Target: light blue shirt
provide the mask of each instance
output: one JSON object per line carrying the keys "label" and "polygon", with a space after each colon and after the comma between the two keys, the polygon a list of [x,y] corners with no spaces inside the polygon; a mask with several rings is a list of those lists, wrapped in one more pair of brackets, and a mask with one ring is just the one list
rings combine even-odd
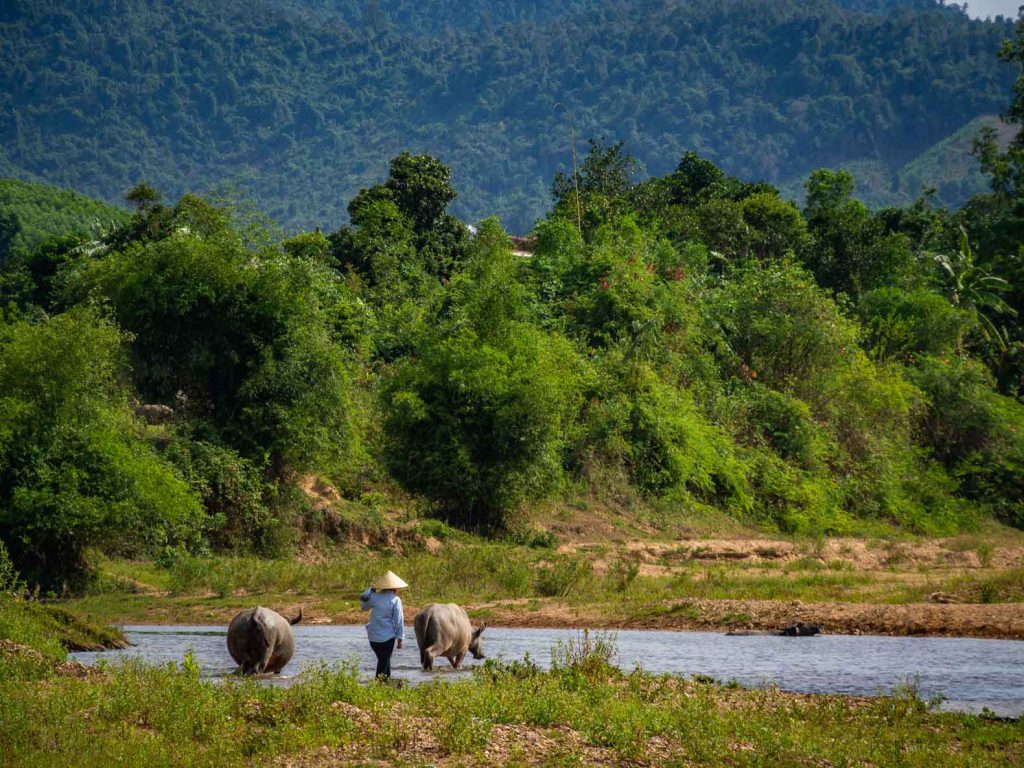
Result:
{"label": "light blue shirt", "polygon": [[393,638],[404,641],[404,621],[402,601],[397,594],[389,591],[373,592],[369,587],[360,597],[362,610],[371,612],[369,621],[366,626],[368,637],[371,642],[385,642]]}

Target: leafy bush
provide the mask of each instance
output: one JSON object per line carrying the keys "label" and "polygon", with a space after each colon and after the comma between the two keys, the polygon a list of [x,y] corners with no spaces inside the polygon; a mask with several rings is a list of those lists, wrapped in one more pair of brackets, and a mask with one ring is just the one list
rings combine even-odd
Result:
{"label": "leafy bush", "polygon": [[[352,440],[347,407],[349,384],[344,352],[333,337],[334,313],[343,290],[324,264],[266,248],[255,251],[246,246],[243,234],[227,224],[226,214],[195,198],[182,198],[159,234],[129,241],[123,248],[83,264],[69,275],[67,295],[75,300],[95,294],[107,298],[120,325],[132,334],[130,349],[134,382],[148,402],[168,403],[215,428],[221,441],[278,476],[290,471],[333,466],[346,456]],[[164,216],[162,208],[138,216]]]}
{"label": "leafy bush", "polygon": [[842,494],[840,488],[832,478],[809,472],[781,459],[773,453],[761,450],[751,452],[746,458],[745,464],[750,485],[755,521],[771,523],[786,533],[803,534],[841,534],[849,531],[852,526],[851,517],[842,510]]}
{"label": "leafy bush", "polygon": [[593,632],[585,629],[580,631],[575,639],[571,638],[565,642],[559,641],[552,650],[552,671],[568,676],[579,674],[591,681],[605,680],[617,674],[615,663],[618,653],[617,636],[610,632]]}
{"label": "leafy bush", "polygon": [[818,391],[823,377],[841,362],[843,357],[856,348],[858,330],[855,324],[843,316],[833,300],[815,284],[813,277],[798,265],[784,261],[763,267],[747,266],[735,270],[728,281],[710,300],[710,310],[723,335],[723,363],[735,375],[757,380],[771,387],[807,399]]}
{"label": "leafy bush", "polygon": [[0,328],[0,525],[16,565],[29,580],[58,586],[80,578],[85,570],[85,548],[99,544],[116,544],[122,552],[144,553],[168,544],[194,542],[199,532],[202,508],[183,480],[149,447],[132,415],[120,379],[123,374],[122,335],[113,325],[83,308],[33,324],[23,320]]}
{"label": "leafy bush", "polygon": [[647,366],[636,366],[630,374],[610,375],[607,380],[612,391],[599,394],[588,404],[579,451],[594,451],[608,462],[625,464],[633,481],[644,490],[659,494],[673,489],[686,490],[705,497],[720,495],[724,498],[743,495],[743,480],[733,459],[727,436],[710,424],[700,413],[688,392],[660,381]]}
{"label": "leafy bush", "polygon": [[643,229],[630,217],[605,226],[597,231],[587,249],[580,249],[577,242],[563,231],[555,238],[556,229],[551,224],[542,236],[543,249],[538,267],[553,271],[555,309],[562,315],[564,328],[571,337],[582,339],[589,347],[602,348],[621,344],[629,346],[631,356],[641,360],[660,359],[665,348],[677,348],[696,318],[689,297],[690,284],[685,280],[686,268],[669,242]]}
{"label": "leafy bush", "polygon": [[749,410],[748,417],[751,425],[755,427],[763,438],[783,459],[789,460],[807,469],[813,469],[819,465],[823,457],[822,437],[818,427],[814,422],[809,407],[806,403],[784,393],[774,391],[753,382],[748,388]]}
{"label": "leafy bush", "polygon": [[969,498],[985,502],[1005,521],[1018,527],[1024,526],[1024,404],[994,392],[992,377],[980,363],[959,357],[939,358],[923,358],[910,374],[927,397],[927,409],[921,421],[922,437],[937,459],[959,480],[961,492]]}
{"label": "leafy bush", "polygon": [[553,549],[557,546],[558,540],[556,535],[551,531],[532,528],[519,528],[510,532],[509,539],[512,543],[536,549]]}
{"label": "leafy bush", "polygon": [[0,539],[0,595],[7,596],[11,596],[19,594],[23,591],[25,586],[21,580],[19,575],[15,568],[8,551],[2,539]]}
{"label": "leafy bush", "polygon": [[559,450],[578,397],[572,350],[563,339],[541,332],[523,322],[524,302],[504,235],[493,221],[483,226],[466,270],[451,281],[446,319],[426,335],[416,357],[399,365],[385,392],[386,457],[392,472],[408,489],[427,494],[450,519],[475,527],[505,528],[520,501],[548,490],[561,472]]}
{"label": "leafy bush", "polygon": [[534,589],[537,594],[546,597],[566,597],[579,589],[593,578],[592,566],[588,560],[569,556],[561,556],[535,569],[534,576]]}
{"label": "leafy bush", "polygon": [[892,286],[871,291],[862,296],[856,308],[865,328],[865,346],[875,359],[909,361],[920,355],[944,355],[952,353],[958,349],[966,332],[971,328],[973,321],[969,313],[956,308],[942,296],[926,290],[904,291]]}
{"label": "leafy bush", "polygon": [[609,566],[609,577],[616,590],[620,592],[625,592],[633,583],[639,575],[640,567],[640,559],[638,555],[623,554],[611,562]]}
{"label": "leafy bush", "polygon": [[207,517],[204,525],[208,539],[213,546],[221,548],[250,548],[266,553],[273,535],[272,531],[279,523],[272,514],[267,503],[268,490],[257,467],[231,449],[201,440],[178,439],[171,442],[164,454],[180,471],[193,490],[203,501]]}

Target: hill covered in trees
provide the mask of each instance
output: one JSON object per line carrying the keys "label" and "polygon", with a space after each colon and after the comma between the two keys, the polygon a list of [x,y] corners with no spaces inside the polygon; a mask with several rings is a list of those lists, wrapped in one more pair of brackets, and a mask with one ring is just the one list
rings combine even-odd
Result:
{"label": "hill covered in trees", "polygon": [[[853,197],[854,179],[845,171],[815,170],[800,209],[767,183],[740,180],[694,152],[684,153],[670,173],[636,182],[636,162],[620,144],[592,142],[576,178],[555,176],[551,210],[536,224],[533,255],[519,258],[495,218],[472,233],[448,211],[456,195],[449,169],[430,155],[404,152],[391,159],[389,174],[349,199],[349,224],[285,237],[250,207],[187,195],[170,204],[146,184],[130,191],[131,218],[99,234],[60,235],[38,246],[10,244],[0,261],[0,537],[22,574],[38,583],[74,585],[88,571],[90,550],[173,561],[180,553],[213,550],[283,554],[304,537],[338,536],[345,528],[331,509],[314,506],[298,488],[309,475],[330,480],[350,504],[369,505],[400,488],[432,515],[488,534],[520,530],[532,502],[570,492],[645,508],[653,518],[713,513],[767,530],[816,535],[901,529],[934,535],[969,529],[990,518],[1024,526],[1024,297],[1017,250],[1024,227],[1024,150],[1018,135],[1004,152],[990,133],[979,150],[992,188],[955,213],[927,202],[873,212]],[[1018,98],[1008,113],[1016,126],[1024,116]],[[1013,44],[1006,57],[1024,59],[1024,44]]]}
{"label": "hill covered in trees", "polygon": [[12,179],[0,179],[0,256],[11,250],[33,249],[54,237],[65,235],[86,235],[99,236],[104,230],[127,221],[129,213],[121,208],[110,206],[80,194],[40,184],[34,184]]}
{"label": "hill covered in trees", "polygon": [[[288,227],[337,226],[344,218],[345,200],[377,178],[389,159],[404,148],[434,153],[451,166],[460,194],[452,212],[470,221],[496,212],[513,231],[526,232],[545,207],[550,179],[569,164],[568,114],[578,135],[623,139],[650,174],[668,173],[685,151],[696,150],[730,173],[780,184],[793,183],[817,167],[873,163],[879,202],[920,192],[902,189],[898,171],[981,115],[997,113],[1015,72],[994,57],[1011,24],[971,20],[959,10],[925,0],[724,0],[678,3],[667,0],[575,0],[551,3],[355,2],[348,0],[188,0],[155,4],[136,0],[11,0],[0,12],[0,174],[60,184],[112,201],[142,178],[173,194],[209,191],[225,180],[247,186],[262,207]],[[961,202],[965,188],[956,178],[947,189],[935,178],[945,202]]]}

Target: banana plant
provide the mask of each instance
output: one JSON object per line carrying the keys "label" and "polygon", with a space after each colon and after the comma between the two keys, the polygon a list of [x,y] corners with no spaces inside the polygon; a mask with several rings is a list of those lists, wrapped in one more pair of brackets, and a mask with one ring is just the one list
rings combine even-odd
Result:
{"label": "banana plant", "polygon": [[996,344],[1001,351],[1006,351],[1006,332],[993,321],[989,314],[1017,316],[1017,312],[1000,295],[1011,287],[1008,281],[992,274],[983,266],[976,263],[966,230],[961,225],[958,251],[952,254],[933,254],[935,260],[943,271],[949,300],[955,306],[971,311],[977,318],[981,332],[986,341]]}

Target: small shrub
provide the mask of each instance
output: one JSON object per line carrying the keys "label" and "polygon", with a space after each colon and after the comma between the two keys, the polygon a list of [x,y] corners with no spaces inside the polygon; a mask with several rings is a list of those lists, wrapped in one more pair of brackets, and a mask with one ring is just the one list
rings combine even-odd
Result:
{"label": "small shrub", "polygon": [[468,754],[482,750],[486,747],[489,742],[493,724],[460,708],[449,716],[444,718],[443,725],[437,732],[438,743],[447,754]]}
{"label": "small shrub", "polygon": [[0,595],[16,595],[24,592],[25,586],[15,569],[5,545],[0,538]]}
{"label": "small shrub", "polygon": [[555,560],[540,567],[536,570],[534,578],[534,589],[538,595],[546,597],[566,597],[585,583],[592,579],[592,567],[588,561],[578,558],[566,556]]}
{"label": "small shrub", "polygon": [[890,567],[906,564],[910,562],[910,555],[905,547],[896,543],[892,543],[887,547],[888,552],[885,558],[885,564]]}
{"label": "small shrub", "polygon": [[544,673],[527,651],[522,659],[503,660],[487,658],[483,664],[473,668],[473,675],[485,677],[494,683],[505,677],[516,679],[523,679],[534,678]]}
{"label": "small shrub", "polygon": [[530,529],[517,529],[509,535],[510,542],[517,545],[538,549],[553,549],[557,546],[558,540],[554,533],[548,530]]}
{"label": "small shrub", "polygon": [[992,563],[995,552],[995,548],[990,541],[982,541],[977,546],[975,550],[979,563],[983,567],[989,567]]}
{"label": "small shrub", "polygon": [[614,560],[611,564],[609,573],[609,577],[615,589],[620,592],[625,592],[636,579],[639,573],[640,564],[638,556],[627,554],[622,555]]}
{"label": "small shrub", "polygon": [[417,530],[423,537],[432,537],[444,541],[452,537],[457,531],[444,521],[432,518],[426,518],[418,521],[416,525]]}
{"label": "small shrub", "polygon": [[590,680],[607,679],[618,673],[613,663],[618,656],[617,639],[614,633],[594,632],[585,629],[580,631],[575,639],[571,638],[565,642],[559,641],[552,650],[552,670],[566,674],[572,675],[577,673]]}

